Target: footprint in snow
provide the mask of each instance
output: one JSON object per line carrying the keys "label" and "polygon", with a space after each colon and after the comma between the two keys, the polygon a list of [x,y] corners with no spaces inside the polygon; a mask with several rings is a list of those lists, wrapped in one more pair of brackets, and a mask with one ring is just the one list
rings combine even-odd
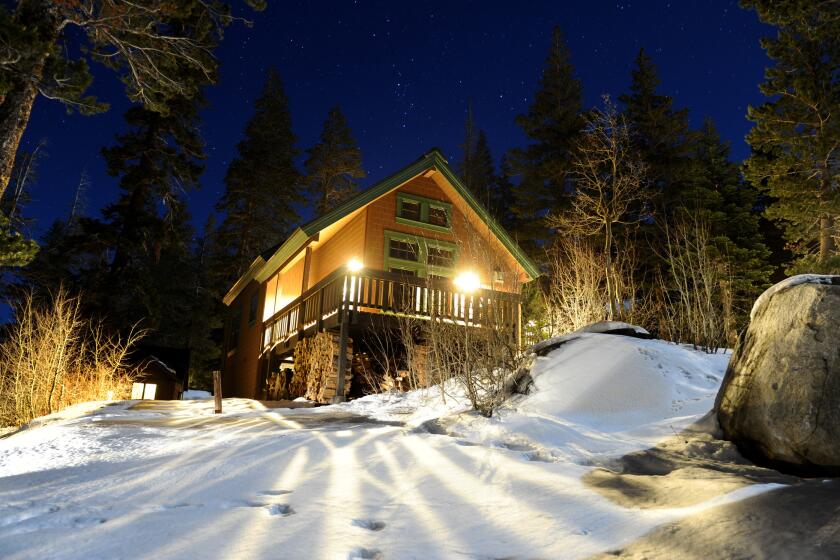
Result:
{"label": "footprint in snow", "polygon": [[286,504],[270,504],[264,508],[268,515],[273,516],[277,516],[286,517],[294,514],[295,512],[290,505]]}
{"label": "footprint in snow", "polygon": [[220,505],[223,509],[240,508],[255,508],[264,507],[270,505],[270,504],[264,501],[237,500],[224,502]]}
{"label": "footprint in snow", "polygon": [[278,496],[288,494],[292,492],[289,490],[264,490],[257,493],[258,496]]}
{"label": "footprint in snow", "polygon": [[16,524],[21,523],[30,519],[57,512],[60,508],[55,505],[36,507],[25,507],[17,506],[8,509],[18,510],[9,515],[3,515],[0,519],[0,527],[3,527]]}
{"label": "footprint in snow", "polygon": [[382,553],[377,549],[357,548],[349,552],[348,560],[380,560],[383,558]]}
{"label": "footprint in snow", "polygon": [[168,504],[164,504],[159,507],[159,510],[163,511],[170,510],[182,509],[193,508],[198,508],[203,507],[203,504],[179,503],[172,503]]}
{"label": "footprint in snow", "polygon": [[386,524],[384,522],[366,519],[353,519],[351,523],[354,526],[376,532],[380,531],[385,528]]}
{"label": "footprint in snow", "polygon": [[83,528],[98,525],[105,523],[108,520],[105,518],[93,516],[83,516],[81,517],[77,517],[73,519],[72,524],[74,528]]}

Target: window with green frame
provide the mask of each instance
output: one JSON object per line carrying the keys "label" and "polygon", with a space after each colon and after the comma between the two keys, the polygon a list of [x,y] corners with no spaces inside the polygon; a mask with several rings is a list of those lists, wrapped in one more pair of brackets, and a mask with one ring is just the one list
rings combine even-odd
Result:
{"label": "window with green frame", "polygon": [[436,200],[401,192],[397,192],[397,211],[396,220],[399,223],[438,231],[451,232],[452,205],[448,202]]}
{"label": "window with green frame", "polygon": [[385,269],[389,271],[414,274],[419,277],[435,276],[448,278],[453,276],[458,257],[458,247],[453,243],[427,238],[420,236],[387,230],[385,230],[385,253],[384,257]]}

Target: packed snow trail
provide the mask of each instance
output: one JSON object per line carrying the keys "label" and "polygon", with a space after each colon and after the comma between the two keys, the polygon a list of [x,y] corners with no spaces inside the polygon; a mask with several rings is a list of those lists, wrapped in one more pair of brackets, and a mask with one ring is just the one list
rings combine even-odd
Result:
{"label": "packed snow trail", "polygon": [[[591,454],[644,446],[651,433],[626,443],[617,426],[601,415],[598,425],[586,427],[586,414],[567,419],[564,431],[577,431],[573,438],[559,437],[554,415],[573,402],[546,399],[545,391],[564,389],[563,370],[579,358],[589,362],[591,349],[579,343],[564,350],[568,357],[535,377],[536,393],[489,422],[472,414],[444,415],[464,405],[458,399],[436,402],[430,393],[375,397],[346,405],[313,409],[267,410],[254,400],[226,399],[222,415],[214,415],[212,401],[118,403],[84,416],[60,419],[0,440],[0,558],[442,558],[540,557],[578,558],[616,548],[662,524],[770,489],[773,485],[752,485],[685,508],[643,509],[620,507],[584,485],[580,478],[592,469],[581,460]],[[658,383],[677,383],[680,393],[667,389],[657,394],[670,398],[685,391],[685,372],[672,367],[674,349],[661,354],[670,377],[641,375]],[[444,416],[459,433],[438,435],[424,430],[423,419]],[[644,419],[633,409],[627,418],[653,423],[670,408],[668,402]],[[606,383],[603,372],[589,371],[592,391]],[[633,341],[625,351],[650,350],[652,341]],[[529,442],[524,448],[509,443],[517,432]],[[610,335],[587,335],[595,339],[619,347]],[[529,452],[535,444],[554,451],[544,455]],[[661,363],[644,359],[657,372]],[[562,454],[562,447],[575,447],[575,453]],[[529,419],[549,419],[542,425]],[[558,360],[556,351],[545,360]],[[365,412],[373,406],[379,415]]]}

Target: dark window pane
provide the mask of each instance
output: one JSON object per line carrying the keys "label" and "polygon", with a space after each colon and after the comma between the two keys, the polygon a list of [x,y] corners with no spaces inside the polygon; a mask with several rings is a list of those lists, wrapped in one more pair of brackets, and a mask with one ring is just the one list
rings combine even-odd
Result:
{"label": "dark window pane", "polygon": [[429,247],[428,252],[428,264],[433,266],[450,267],[454,266],[454,254],[452,250],[448,249],[433,247]]}
{"label": "dark window pane", "polygon": [[417,244],[391,239],[389,245],[389,257],[418,262],[419,248]]}
{"label": "dark window pane", "polygon": [[446,211],[444,208],[430,206],[429,209],[428,220],[429,224],[434,225],[445,227],[448,227],[448,219]]}
{"label": "dark window pane", "polygon": [[421,221],[421,204],[418,202],[410,201],[406,200],[402,200],[401,205],[400,217],[416,221]]}
{"label": "dark window pane", "polygon": [[408,276],[417,276],[417,272],[413,270],[404,269],[392,267],[391,266],[390,271],[391,272]]}
{"label": "dark window pane", "polygon": [[432,274],[428,274],[427,278],[434,281],[440,282],[444,282],[449,281],[448,277]]}

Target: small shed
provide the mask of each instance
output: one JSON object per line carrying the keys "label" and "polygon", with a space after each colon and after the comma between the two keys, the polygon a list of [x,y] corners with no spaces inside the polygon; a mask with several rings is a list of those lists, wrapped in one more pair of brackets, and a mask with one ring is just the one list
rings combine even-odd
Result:
{"label": "small shed", "polygon": [[179,400],[187,385],[189,361],[189,350],[149,346],[140,346],[132,353],[130,360],[134,376],[131,399],[142,400]]}

